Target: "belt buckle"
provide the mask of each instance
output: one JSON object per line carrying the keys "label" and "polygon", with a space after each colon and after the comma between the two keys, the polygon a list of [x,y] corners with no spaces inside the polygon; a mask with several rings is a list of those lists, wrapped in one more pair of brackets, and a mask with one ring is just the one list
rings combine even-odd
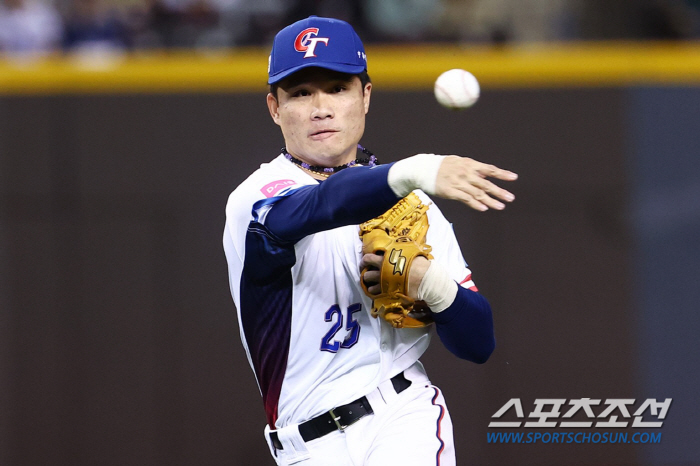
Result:
{"label": "belt buckle", "polygon": [[328,413],[330,414],[336,426],[339,431],[344,432],[346,427],[348,427],[347,425],[343,425],[338,421],[342,418],[341,417],[336,415],[333,408]]}

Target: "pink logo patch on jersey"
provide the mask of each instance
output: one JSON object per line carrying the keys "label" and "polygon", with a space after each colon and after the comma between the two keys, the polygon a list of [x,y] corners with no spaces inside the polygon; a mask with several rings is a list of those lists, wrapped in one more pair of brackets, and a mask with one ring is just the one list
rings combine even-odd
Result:
{"label": "pink logo patch on jersey", "polygon": [[261,188],[261,192],[268,198],[275,196],[279,192],[286,187],[296,184],[296,182],[292,180],[278,180],[268,184]]}

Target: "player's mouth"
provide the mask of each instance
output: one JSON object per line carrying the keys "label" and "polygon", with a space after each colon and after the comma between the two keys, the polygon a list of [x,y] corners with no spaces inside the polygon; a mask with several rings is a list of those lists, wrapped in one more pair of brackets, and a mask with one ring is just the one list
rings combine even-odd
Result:
{"label": "player's mouth", "polygon": [[310,134],[310,138],[314,140],[322,140],[331,137],[339,131],[328,129],[323,129],[325,130],[320,130],[312,133]]}

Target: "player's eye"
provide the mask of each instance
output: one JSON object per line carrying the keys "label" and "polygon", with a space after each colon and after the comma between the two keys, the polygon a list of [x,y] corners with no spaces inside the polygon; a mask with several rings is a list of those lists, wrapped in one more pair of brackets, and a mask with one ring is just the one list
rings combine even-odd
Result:
{"label": "player's eye", "polygon": [[292,97],[302,97],[310,95],[310,93],[308,90],[304,89],[299,89],[297,90],[292,92]]}
{"label": "player's eye", "polygon": [[344,85],[338,85],[334,87],[333,90],[334,93],[338,93],[343,91],[347,89],[348,88]]}

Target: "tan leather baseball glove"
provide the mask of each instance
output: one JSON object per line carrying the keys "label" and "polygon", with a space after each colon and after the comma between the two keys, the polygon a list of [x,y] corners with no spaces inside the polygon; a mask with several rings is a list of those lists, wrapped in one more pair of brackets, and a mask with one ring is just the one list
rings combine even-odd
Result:
{"label": "tan leather baseball glove", "polygon": [[373,299],[372,316],[380,316],[396,328],[419,328],[432,324],[432,319],[429,309],[423,301],[416,301],[408,296],[408,278],[412,263],[416,256],[422,256],[432,260],[431,247],[424,242],[429,228],[427,213],[429,206],[423,204],[415,193],[411,193],[384,214],[360,225],[359,234],[363,242],[363,254],[373,253],[384,256],[380,272],[381,293],[377,295],[371,295],[364,282],[364,276],[366,269],[361,272],[361,284],[366,294]]}

